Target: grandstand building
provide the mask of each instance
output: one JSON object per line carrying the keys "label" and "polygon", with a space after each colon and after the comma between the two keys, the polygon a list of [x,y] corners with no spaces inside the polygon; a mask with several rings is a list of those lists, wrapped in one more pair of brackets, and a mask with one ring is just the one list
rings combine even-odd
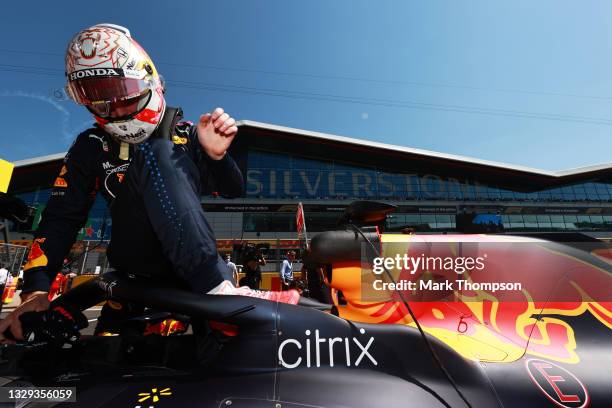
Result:
{"label": "grandstand building", "polygon": [[[464,231],[466,224],[490,223],[501,224],[499,230],[507,232],[539,232],[566,231],[581,232],[603,239],[612,237],[612,164],[598,165],[558,172],[553,172],[434,152],[242,120],[239,132],[230,152],[240,166],[246,181],[246,194],[243,198],[202,197],[202,205],[220,243],[240,239],[296,239],[295,215],[296,203],[304,202],[307,229],[310,234],[333,228],[345,207],[356,199],[379,200],[397,205],[398,209],[387,222],[387,230],[411,229],[417,233],[438,233]],[[48,199],[51,185],[60,169],[64,153],[17,161],[9,193],[16,195],[40,212]],[[106,240],[110,235],[110,215],[103,200],[99,197],[78,240]],[[26,231],[12,231],[11,240],[27,239],[31,237]]]}

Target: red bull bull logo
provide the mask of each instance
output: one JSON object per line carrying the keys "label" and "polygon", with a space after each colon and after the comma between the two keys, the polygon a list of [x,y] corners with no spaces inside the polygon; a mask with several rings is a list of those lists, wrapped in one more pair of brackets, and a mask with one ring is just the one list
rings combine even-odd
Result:
{"label": "red bull bull logo", "polygon": [[[526,354],[566,363],[579,363],[575,331],[568,318],[589,314],[608,329],[612,329],[611,277],[609,267],[589,257],[589,253],[565,252],[559,248],[532,244],[527,247],[518,247],[511,251],[508,246],[484,246],[488,252],[488,262],[504,259],[512,259],[510,266],[461,277],[474,282],[487,282],[506,279],[522,282],[524,289],[512,294],[482,290],[442,290],[434,292],[402,291],[423,329],[448,344],[465,357],[487,361],[514,361]],[[388,292],[378,299],[365,289],[372,281],[373,271],[356,262],[334,266],[332,286],[340,316],[352,320],[369,323],[414,325],[407,308],[395,292]],[[396,271],[396,282],[406,278],[414,282],[425,279],[446,279],[448,275],[419,270],[407,277],[407,270]],[[457,255],[458,246],[449,237],[445,251],[441,245],[429,251],[428,256]],[[337,291],[344,295],[346,305],[338,305]],[[498,238],[479,236],[479,243]],[[416,245],[411,249],[422,251],[422,246]],[[411,253],[408,247],[405,253]]]}

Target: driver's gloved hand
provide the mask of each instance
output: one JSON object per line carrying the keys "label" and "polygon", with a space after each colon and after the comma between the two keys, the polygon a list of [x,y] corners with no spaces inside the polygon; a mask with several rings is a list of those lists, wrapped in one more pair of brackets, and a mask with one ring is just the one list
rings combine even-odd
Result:
{"label": "driver's gloved hand", "polygon": [[24,339],[28,342],[44,342],[54,346],[61,347],[66,343],[73,344],[79,339],[80,335],[79,331],[88,326],[88,321],[85,315],[77,308],[66,305],[60,306],[53,306],[48,310],[40,312],[26,312],[20,316]]}

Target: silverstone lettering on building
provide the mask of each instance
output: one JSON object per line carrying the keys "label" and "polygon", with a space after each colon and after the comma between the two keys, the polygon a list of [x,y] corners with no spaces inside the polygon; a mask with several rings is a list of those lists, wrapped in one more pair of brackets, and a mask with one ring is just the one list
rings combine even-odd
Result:
{"label": "silverstone lettering on building", "polygon": [[[319,198],[324,197],[340,198],[357,197],[407,197],[422,196],[426,198],[437,198],[448,193],[456,192],[466,196],[478,197],[479,191],[487,186],[481,183],[430,174],[421,175],[417,174],[395,174],[360,171],[356,170],[338,171],[285,170],[265,169],[249,169],[247,173],[247,195],[252,196],[275,197],[279,196]],[[449,189],[450,184],[455,188]]]}

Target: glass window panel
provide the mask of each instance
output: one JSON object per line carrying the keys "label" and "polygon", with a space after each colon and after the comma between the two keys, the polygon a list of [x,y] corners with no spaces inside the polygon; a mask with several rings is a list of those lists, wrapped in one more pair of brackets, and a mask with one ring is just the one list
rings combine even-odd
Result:
{"label": "glass window panel", "polygon": [[450,192],[460,192],[461,190],[460,186],[458,183],[451,181],[447,181],[446,184],[447,190]]}
{"label": "glass window panel", "polygon": [[444,180],[437,176],[431,175],[426,175],[420,178],[421,190],[422,197],[425,199],[442,199],[447,197],[446,188],[446,184]]}
{"label": "glass window panel", "polygon": [[525,228],[533,230],[537,229],[538,227],[537,217],[534,215],[524,215],[523,218],[525,226]]}
{"label": "glass window panel", "polygon": [[459,185],[455,183],[449,183],[448,198],[452,200],[459,200],[463,199],[463,193]]}
{"label": "glass window panel", "polygon": [[528,198],[528,194],[523,192],[514,192],[514,199],[521,201],[527,200]]}
{"label": "glass window panel", "polygon": [[405,216],[401,215],[392,215],[387,218],[386,223],[388,227],[395,227],[405,225]]}
{"label": "glass window panel", "polygon": [[512,230],[517,230],[524,229],[525,227],[524,223],[508,223],[510,224],[506,227]]}
{"label": "glass window panel", "polygon": [[472,200],[476,198],[476,189],[473,185],[467,184],[462,184],[461,186],[463,198],[467,200]]}
{"label": "glass window panel", "polygon": [[601,200],[606,201],[610,200],[611,198],[611,194],[606,191],[600,191],[598,194]]}
{"label": "glass window panel", "polygon": [[436,227],[439,229],[449,230],[453,228],[453,225],[451,221],[451,216],[449,215],[437,215],[435,216],[436,222]]}
{"label": "glass window panel", "polygon": [[573,193],[564,193],[562,198],[563,198],[564,201],[575,201],[577,199],[575,194]]}
{"label": "glass window panel", "polygon": [[309,232],[318,232],[331,230],[336,228],[338,220],[342,215],[338,213],[328,212],[326,213],[313,213],[307,214],[306,219],[306,224]]}
{"label": "glass window panel", "polygon": [[587,198],[587,194],[583,187],[582,189],[576,189],[575,192],[576,199],[580,201],[585,201]]}
{"label": "glass window panel", "polygon": [[581,230],[590,230],[592,227],[591,220],[590,222],[590,217],[585,215],[578,215],[577,217],[577,221],[576,226]]}
{"label": "glass window panel", "polygon": [[537,198],[535,199],[546,200],[550,200],[552,197],[550,192],[548,191],[542,191],[537,193]]}
{"label": "glass window panel", "polygon": [[419,214],[409,214],[405,216],[405,220],[407,224],[417,224],[421,223],[421,219]]}
{"label": "glass window panel", "polygon": [[558,201],[562,200],[563,196],[563,195],[559,188],[550,190],[551,198],[554,200]]}
{"label": "glass window panel", "polygon": [[421,224],[426,224],[430,227],[428,228],[435,228],[435,215],[422,214],[421,217]]}
{"label": "glass window panel", "polygon": [[563,219],[566,223],[569,222],[576,222],[578,221],[578,217],[575,215],[565,215],[564,214]]}
{"label": "glass window panel", "polygon": [[470,198],[479,199],[485,199],[487,198],[488,190],[485,186],[477,184],[475,184],[473,190],[473,197]]}
{"label": "glass window panel", "polygon": [[395,190],[404,193],[407,191],[406,179],[403,175],[399,174],[389,174],[388,177],[390,181],[394,186]]}
{"label": "glass window panel", "polygon": [[566,220],[565,224],[565,228],[569,230],[575,230],[579,229],[577,225],[577,221],[568,221]]}
{"label": "glass window panel", "polygon": [[550,216],[546,215],[537,215],[538,225],[540,229],[548,229],[552,228],[552,225],[550,220]]}
{"label": "glass window panel", "polygon": [[532,192],[530,193],[526,193],[525,195],[525,199],[529,201],[534,201],[538,199],[538,193]]}

